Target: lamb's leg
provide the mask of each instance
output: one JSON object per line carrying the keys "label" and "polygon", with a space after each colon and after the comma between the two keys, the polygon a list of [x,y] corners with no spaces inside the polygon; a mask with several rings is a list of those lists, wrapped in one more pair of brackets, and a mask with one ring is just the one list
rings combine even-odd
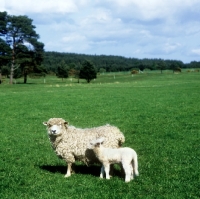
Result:
{"label": "lamb's leg", "polygon": [[104,165],[104,169],[106,174],[106,179],[110,179],[109,170],[110,172],[110,166],[111,165],[108,164]]}
{"label": "lamb's leg", "polygon": [[102,165],[100,174],[100,178],[103,178],[104,174],[104,166]]}
{"label": "lamb's leg", "polygon": [[71,175],[71,173],[72,163],[68,163],[67,169],[67,173],[66,173],[65,177],[70,177]]}
{"label": "lamb's leg", "polygon": [[125,173],[125,182],[130,182],[131,178],[132,170],[130,166],[130,164],[123,164],[123,166]]}
{"label": "lamb's leg", "polygon": [[133,180],[134,178],[133,166],[134,165],[130,164],[131,173],[130,180]]}

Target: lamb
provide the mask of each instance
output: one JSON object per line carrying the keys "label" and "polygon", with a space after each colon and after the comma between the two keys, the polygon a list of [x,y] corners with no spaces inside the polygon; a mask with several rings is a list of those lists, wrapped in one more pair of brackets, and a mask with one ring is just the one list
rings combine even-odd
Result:
{"label": "lamb", "polygon": [[88,148],[89,142],[100,137],[105,137],[105,146],[108,147],[117,148],[121,146],[125,142],[125,138],[123,134],[117,127],[109,125],[109,124],[102,126],[91,128],[87,128],[83,129],[72,126],[66,121],[61,118],[50,118],[47,122],[43,122],[44,125],[47,126],[47,131],[49,138],[51,144],[58,157],[66,161],[67,165],[67,172],[65,178],[71,176],[72,164],[76,161],[80,161],[88,165],[96,163],[100,163],[96,157],[92,149]]}
{"label": "lamb", "polygon": [[137,154],[133,149],[128,147],[120,148],[114,148],[116,149],[111,148],[107,148],[102,145],[104,141],[104,139],[102,136],[101,138],[91,141],[90,144],[91,144],[93,148],[92,148],[96,156],[102,164],[100,175],[100,178],[103,178],[104,171],[106,175],[106,179],[110,179],[109,172],[110,168],[110,164],[119,163],[121,163],[125,173],[125,182],[130,182],[134,177],[134,173],[137,177],[139,175],[138,168],[138,161]]}

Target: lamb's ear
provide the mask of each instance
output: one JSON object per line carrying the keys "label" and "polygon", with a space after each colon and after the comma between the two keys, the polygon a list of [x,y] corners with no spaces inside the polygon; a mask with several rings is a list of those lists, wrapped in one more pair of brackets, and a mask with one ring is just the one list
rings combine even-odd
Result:
{"label": "lamb's ear", "polygon": [[43,125],[47,126],[47,122],[43,122]]}

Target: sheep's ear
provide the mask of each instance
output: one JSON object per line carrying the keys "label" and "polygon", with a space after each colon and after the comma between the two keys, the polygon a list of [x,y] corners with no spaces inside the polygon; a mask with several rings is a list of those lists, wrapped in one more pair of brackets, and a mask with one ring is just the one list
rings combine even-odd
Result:
{"label": "sheep's ear", "polygon": [[47,126],[47,122],[43,122],[43,125]]}
{"label": "sheep's ear", "polygon": [[66,120],[64,123],[65,128],[66,127],[68,126],[68,122]]}

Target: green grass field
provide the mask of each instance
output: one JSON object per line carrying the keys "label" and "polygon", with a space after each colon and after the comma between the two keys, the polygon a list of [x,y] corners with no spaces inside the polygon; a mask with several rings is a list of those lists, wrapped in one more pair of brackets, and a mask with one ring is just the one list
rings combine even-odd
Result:
{"label": "green grass field", "polygon": [[[116,73],[102,74],[88,85],[83,79],[79,85],[76,79],[67,78],[63,81],[55,77],[45,77],[45,84],[43,79],[28,79],[28,84],[22,84],[23,80],[17,80],[17,84],[9,85],[7,79],[0,86],[0,183],[0,199],[7,199],[58,199],[103,199],[125,199],[140,198],[144,199],[155,198],[177,199],[200,198],[200,88],[200,73],[187,73],[175,74],[166,72],[162,74],[158,73],[145,73],[132,76],[127,73]],[[115,168],[115,175],[109,180],[99,178],[100,166],[96,165],[88,167],[80,163],[75,164],[76,173],[69,178],[63,178],[67,168],[65,162],[57,158],[50,145],[45,127],[42,123],[52,117],[61,117],[67,120],[70,124],[81,128],[98,126],[108,123],[119,127],[126,137],[126,141],[124,145],[134,148],[138,154],[140,176],[129,183],[125,183],[119,172],[118,168]]]}

